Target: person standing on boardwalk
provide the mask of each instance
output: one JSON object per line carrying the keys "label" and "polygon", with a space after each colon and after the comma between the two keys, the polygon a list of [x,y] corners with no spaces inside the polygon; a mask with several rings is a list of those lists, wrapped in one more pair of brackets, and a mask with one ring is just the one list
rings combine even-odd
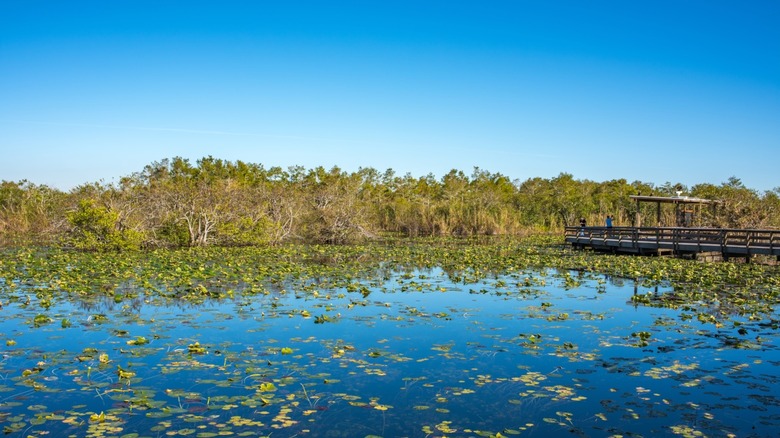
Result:
{"label": "person standing on boardwalk", "polygon": [[613,219],[611,215],[607,215],[606,220],[606,227],[608,228],[612,228],[613,224]]}

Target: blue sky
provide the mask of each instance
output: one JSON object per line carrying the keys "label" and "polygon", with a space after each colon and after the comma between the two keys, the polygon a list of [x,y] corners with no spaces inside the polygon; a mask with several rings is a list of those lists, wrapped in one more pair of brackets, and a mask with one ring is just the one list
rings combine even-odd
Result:
{"label": "blue sky", "polygon": [[521,180],[570,173],[576,178],[602,181],[619,178],[655,183],[722,183],[734,175],[759,192],[780,186],[780,5],[778,1],[655,1],[651,2],[557,1],[312,2],[308,1],[4,1],[0,3],[0,180],[26,180],[67,190],[82,183],[114,181],[162,158],[180,156],[194,160],[206,156],[273,166],[338,167],[352,172],[360,167],[439,177],[454,168],[470,173],[475,166]]}

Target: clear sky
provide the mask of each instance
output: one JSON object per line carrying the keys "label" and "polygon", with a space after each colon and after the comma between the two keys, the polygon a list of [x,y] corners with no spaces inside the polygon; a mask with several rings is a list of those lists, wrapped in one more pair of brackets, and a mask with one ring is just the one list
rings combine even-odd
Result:
{"label": "clear sky", "polygon": [[0,5],[0,180],[26,180],[67,190],[84,182],[114,182],[157,160],[179,156],[195,160],[204,156],[276,166],[333,167],[354,171],[361,167],[439,177],[454,168],[470,174],[474,166],[521,180],[570,173],[576,178],[602,181],[619,178],[655,183],[722,183],[734,175],[759,192],[780,186],[780,11],[779,1],[363,1],[69,1],[1,0]]}

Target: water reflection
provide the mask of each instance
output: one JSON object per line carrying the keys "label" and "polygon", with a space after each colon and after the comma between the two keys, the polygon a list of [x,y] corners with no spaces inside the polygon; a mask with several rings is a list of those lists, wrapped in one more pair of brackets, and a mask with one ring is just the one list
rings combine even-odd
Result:
{"label": "water reflection", "polygon": [[[721,327],[705,319],[685,317],[691,310],[651,305],[675,295],[671,287],[583,272],[538,270],[476,278],[467,271],[450,272],[433,268],[401,271],[377,270],[368,281],[354,278],[335,288],[331,279],[316,276],[303,282],[281,280],[264,284],[219,285],[199,302],[177,300],[175,291],[155,296],[130,283],[116,287],[114,296],[77,297],[42,307],[36,295],[29,302],[8,303],[0,327],[5,348],[0,366],[0,418],[9,436],[118,436],[138,431],[143,436],[214,436],[224,432],[279,436],[507,436],[517,434],[573,434],[586,436],[684,434],[770,436],[778,427],[775,368],[780,361],[776,329],[744,318],[737,327]],[[59,324],[64,318],[75,318],[85,324]],[[36,327],[33,322],[40,314],[49,319]],[[712,312],[730,312],[729,306],[718,306]]]}

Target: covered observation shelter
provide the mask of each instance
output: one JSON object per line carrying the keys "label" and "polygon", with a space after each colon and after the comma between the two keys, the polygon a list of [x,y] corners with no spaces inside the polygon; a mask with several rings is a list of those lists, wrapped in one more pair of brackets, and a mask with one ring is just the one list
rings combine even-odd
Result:
{"label": "covered observation shelter", "polygon": [[699,219],[702,207],[705,206],[712,208],[714,217],[716,207],[722,201],[684,196],[677,196],[668,197],[664,196],[652,196],[634,195],[628,196],[636,202],[636,211],[635,215],[634,226],[638,228],[642,226],[642,221],[640,205],[643,202],[656,204],[656,226],[660,227],[665,225],[662,222],[662,204],[674,204],[675,227],[685,227],[700,226]]}
{"label": "covered observation shelter", "polygon": [[[713,209],[713,218],[717,212],[716,208],[723,201],[681,196],[672,197],[635,195],[629,197],[637,203],[634,227],[598,227],[566,226],[564,239],[578,249],[590,248],[595,250],[644,255],[670,255],[678,257],[689,257],[705,261],[727,260],[731,258],[744,258],[748,263],[753,255],[775,256],[780,263],[780,230],[772,230],[712,227],[711,224],[701,224],[702,220],[699,216],[703,208],[709,207]],[[656,204],[656,224],[642,226],[641,203]],[[668,221],[671,215],[668,209],[662,211],[663,204],[672,204],[674,208],[673,224],[663,224],[664,217]],[[650,217],[652,209],[645,207]]]}

